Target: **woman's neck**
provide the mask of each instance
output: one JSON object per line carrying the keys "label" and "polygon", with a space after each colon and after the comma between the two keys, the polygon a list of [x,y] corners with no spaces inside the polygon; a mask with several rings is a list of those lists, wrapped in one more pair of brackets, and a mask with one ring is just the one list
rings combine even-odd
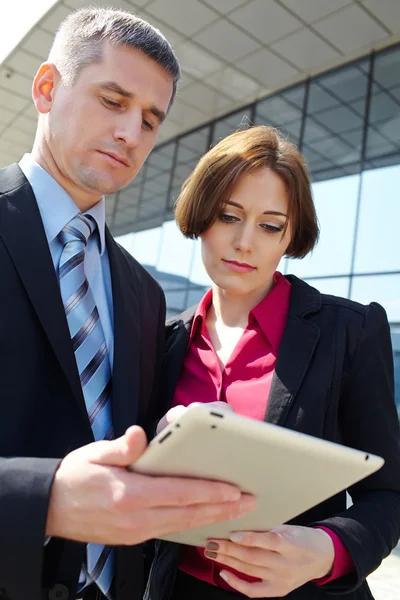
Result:
{"label": "woman's neck", "polygon": [[273,278],[269,284],[255,293],[251,294],[233,294],[229,293],[215,285],[212,286],[213,293],[212,304],[208,312],[207,319],[214,323],[219,322],[227,327],[246,327],[248,323],[248,316],[250,312],[272,289],[274,285]]}

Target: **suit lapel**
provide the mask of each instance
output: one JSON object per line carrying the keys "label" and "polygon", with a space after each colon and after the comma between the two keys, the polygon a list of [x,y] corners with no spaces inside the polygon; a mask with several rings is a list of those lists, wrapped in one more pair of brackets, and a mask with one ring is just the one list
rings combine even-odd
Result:
{"label": "suit lapel", "polygon": [[4,171],[0,191],[3,192],[0,205],[0,234],[21,279],[23,285],[54,352],[70,385],[72,393],[86,419],[87,415],[64,309],[57,279],[39,211],[32,189],[19,167],[15,164]]}
{"label": "suit lapel", "polygon": [[273,377],[264,420],[279,425],[284,425],[288,414],[297,394],[306,372],[310,365],[319,337],[319,328],[313,323],[304,318],[308,314],[319,310],[321,301],[319,292],[293,276],[287,277],[292,285],[291,296],[288,319],[279,349],[274,376]]}
{"label": "suit lapel", "polygon": [[114,355],[112,405],[113,420],[116,437],[123,434],[127,427],[137,422],[138,409],[140,400],[140,374],[139,370],[141,337],[142,333],[140,321],[139,281],[132,267],[106,227],[106,243],[110,264],[113,298],[114,320]]}

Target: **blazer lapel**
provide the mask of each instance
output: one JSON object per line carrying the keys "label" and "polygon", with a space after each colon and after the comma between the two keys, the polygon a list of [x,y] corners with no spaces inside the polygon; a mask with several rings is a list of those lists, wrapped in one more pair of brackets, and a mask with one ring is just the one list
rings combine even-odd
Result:
{"label": "blazer lapel", "polygon": [[287,277],[292,285],[289,313],[287,322],[280,346],[268,401],[264,420],[282,426],[285,422],[305,374],[311,362],[319,337],[319,328],[313,323],[305,319],[306,315],[319,310],[321,301],[319,292],[293,276]]}
{"label": "blazer lapel", "polygon": [[0,204],[0,233],[25,289],[71,388],[72,393],[87,421],[87,414],[71,342],[58,282],[38,207],[31,187],[19,167],[15,164],[3,171],[0,192],[4,192]]}
{"label": "blazer lapel", "polygon": [[140,283],[132,267],[106,227],[106,243],[110,264],[113,298],[114,326],[114,354],[113,377],[112,406],[113,420],[116,437],[122,435],[129,426],[136,423],[138,414],[140,382],[140,374],[139,370],[141,337],[140,311],[138,287]]}

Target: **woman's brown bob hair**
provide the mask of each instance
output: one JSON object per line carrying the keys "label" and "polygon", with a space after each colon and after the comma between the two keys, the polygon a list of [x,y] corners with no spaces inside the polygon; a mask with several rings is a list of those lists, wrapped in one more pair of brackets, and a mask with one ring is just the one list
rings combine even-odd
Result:
{"label": "woman's brown bob hair", "polygon": [[194,239],[200,236],[213,224],[231,195],[235,185],[243,174],[265,167],[270,168],[285,182],[289,197],[288,218],[286,225],[290,222],[291,230],[291,240],[286,252],[286,257],[303,258],[312,250],[318,240],[319,230],[311,189],[310,177],[304,156],[273,127],[258,126],[236,132],[223,139],[203,156],[183,185],[175,206],[175,214],[177,223],[184,236]]}

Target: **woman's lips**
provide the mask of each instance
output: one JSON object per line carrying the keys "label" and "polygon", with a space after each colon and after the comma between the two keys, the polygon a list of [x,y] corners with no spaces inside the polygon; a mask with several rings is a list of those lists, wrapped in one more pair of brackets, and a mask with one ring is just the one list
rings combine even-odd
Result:
{"label": "woman's lips", "polygon": [[226,267],[235,272],[242,273],[247,273],[255,270],[255,267],[252,266],[245,263],[241,263],[234,261],[228,261],[224,259],[222,259],[222,261]]}

